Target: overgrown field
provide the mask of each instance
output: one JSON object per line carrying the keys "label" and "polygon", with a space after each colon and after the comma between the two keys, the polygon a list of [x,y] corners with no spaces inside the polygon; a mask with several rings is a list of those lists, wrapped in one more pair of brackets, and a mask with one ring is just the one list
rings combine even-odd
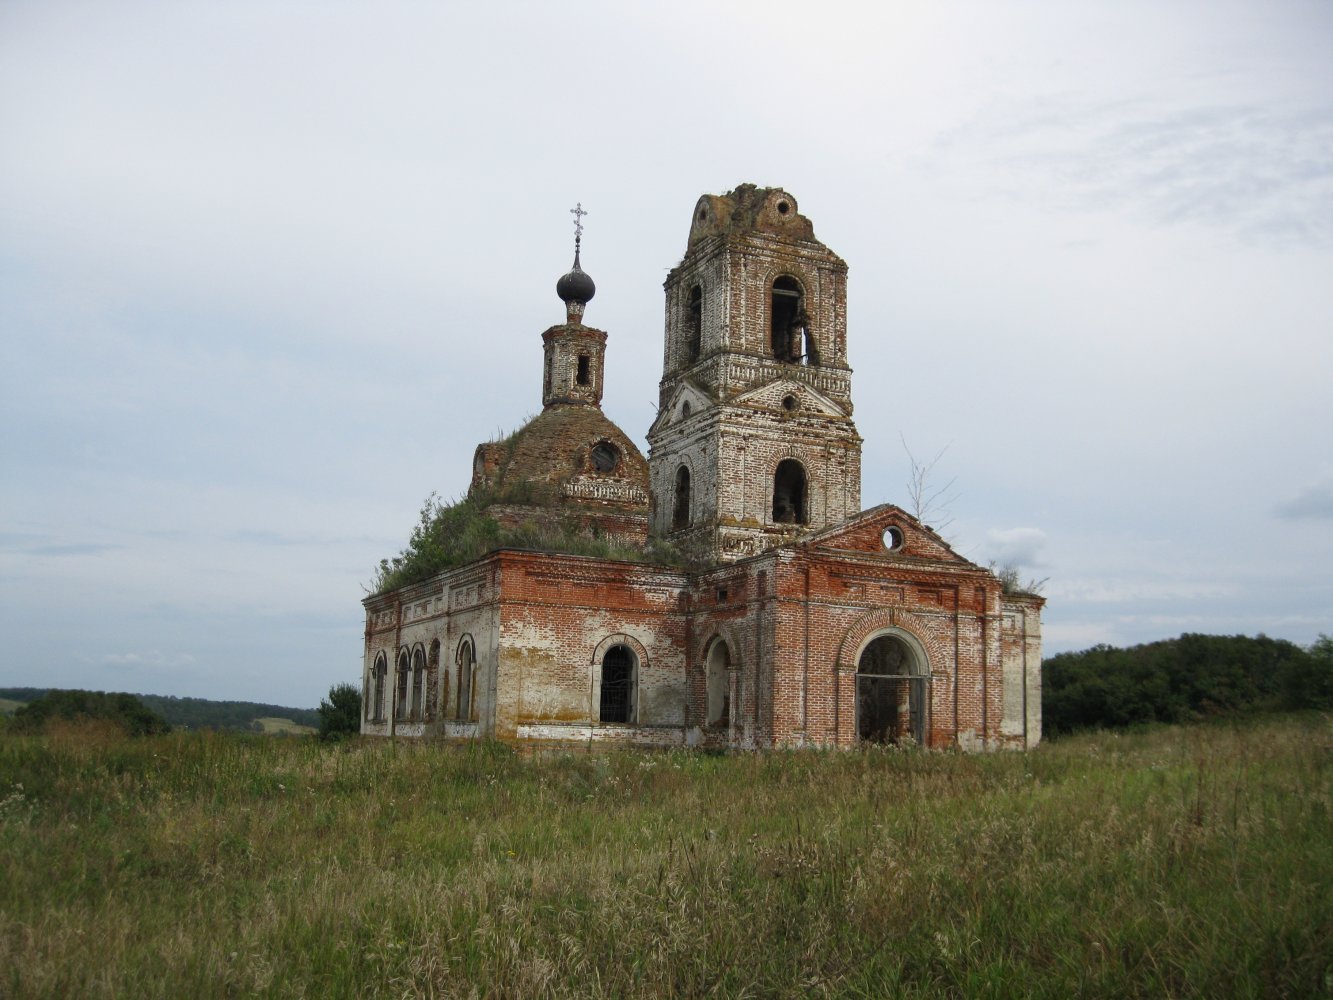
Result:
{"label": "overgrown field", "polygon": [[617,752],[525,759],[500,748],[371,743],[332,748],[309,740],[192,732],[132,740],[100,728],[56,728],[43,737],[0,736],[0,996],[704,996],[1326,996],[1333,993],[1333,834],[1328,717],[1306,716],[1061,739],[1032,753],[977,756],[883,750],[719,756]]}

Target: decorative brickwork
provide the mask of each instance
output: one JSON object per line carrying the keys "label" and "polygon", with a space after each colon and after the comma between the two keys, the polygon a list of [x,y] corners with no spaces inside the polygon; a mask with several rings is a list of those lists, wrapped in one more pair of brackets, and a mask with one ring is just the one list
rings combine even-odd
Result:
{"label": "decorative brickwork", "polygon": [[745,185],[725,195],[701,197],[695,208],[686,255],[666,280],[667,315],[660,413],[649,432],[649,460],[600,412],[606,333],[581,325],[594,285],[578,265],[559,282],[568,321],[543,333],[543,412],[508,440],[477,447],[472,489],[490,498],[489,513],[504,525],[549,524],[642,547],[651,535],[676,546],[690,568],[506,548],[419,584],[366,598],[364,733],[490,739],[533,745],[852,746],[865,739],[975,749],[1034,745],[1040,738],[1040,596],[1007,596],[995,574],[960,557],[935,532],[892,504],[860,511],[860,438],[854,428],[846,340],[846,264],[822,244],[788,192]]}

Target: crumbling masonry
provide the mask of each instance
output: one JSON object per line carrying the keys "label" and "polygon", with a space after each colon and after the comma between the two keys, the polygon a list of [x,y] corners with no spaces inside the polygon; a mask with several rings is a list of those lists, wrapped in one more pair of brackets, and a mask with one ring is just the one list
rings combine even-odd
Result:
{"label": "crumbling masonry", "polygon": [[496,500],[487,512],[503,525],[558,523],[642,549],[653,539],[671,544],[691,568],[505,548],[423,582],[366,598],[363,733],[550,745],[611,743],[751,748],[879,742],[973,749],[1034,746],[1040,737],[1040,597],[1006,594],[995,574],[964,559],[933,531],[893,504],[860,510],[860,437],[852,420],[845,263],[820,242],[788,192],[744,185],[725,195],[701,197],[694,208],[686,254],[666,279],[666,332],[659,415],[648,432],[649,459],[600,411],[607,334],[581,322],[596,288],[579,263],[557,284],[567,321],[544,332],[543,411],[509,441],[477,447],[472,489]]}

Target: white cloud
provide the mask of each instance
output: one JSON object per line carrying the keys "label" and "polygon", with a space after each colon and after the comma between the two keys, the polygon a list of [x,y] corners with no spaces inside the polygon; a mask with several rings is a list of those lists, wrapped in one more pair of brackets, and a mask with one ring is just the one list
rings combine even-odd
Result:
{"label": "white cloud", "polygon": [[1036,568],[1041,567],[1040,554],[1047,542],[1046,533],[1039,529],[1027,527],[1016,527],[1007,529],[993,529],[988,532],[986,549],[988,558],[1001,565]]}

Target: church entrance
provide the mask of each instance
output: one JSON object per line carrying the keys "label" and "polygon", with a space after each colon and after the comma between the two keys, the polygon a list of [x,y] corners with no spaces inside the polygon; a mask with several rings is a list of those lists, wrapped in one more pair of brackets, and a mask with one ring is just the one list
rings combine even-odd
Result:
{"label": "church entrance", "polygon": [[928,677],[915,652],[902,638],[891,634],[877,637],[864,649],[857,667],[856,712],[858,739],[869,742],[897,745],[910,740],[920,744],[925,742],[926,705],[928,694]]}
{"label": "church entrance", "polygon": [[607,651],[603,659],[599,718],[602,723],[629,723],[633,721],[633,704],[634,654],[625,645],[616,645]]}

